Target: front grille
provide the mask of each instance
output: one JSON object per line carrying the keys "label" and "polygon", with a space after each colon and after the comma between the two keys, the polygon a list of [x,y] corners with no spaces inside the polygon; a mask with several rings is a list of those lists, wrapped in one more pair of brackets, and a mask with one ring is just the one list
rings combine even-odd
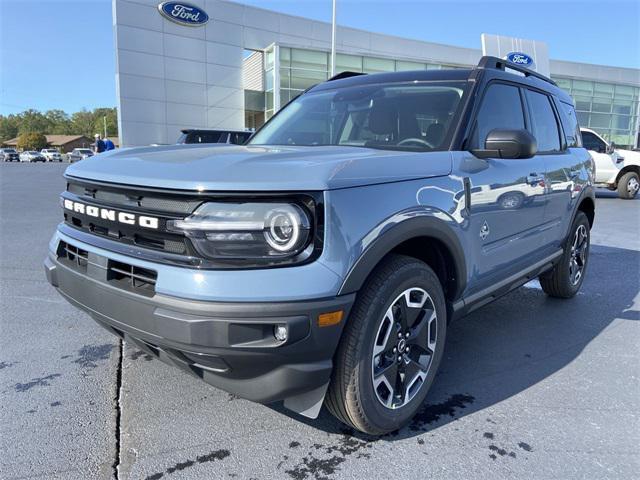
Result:
{"label": "front grille", "polygon": [[120,189],[87,183],[79,183],[69,182],[63,198],[84,203],[96,207],[113,209],[134,214],[158,218],[159,224],[157,229],[150,229],[135,225],[130,225],[68,209],[64,209],[64,219],[68,225],[85,232],[127,245],[163,252],[173,255],[194,256],[194,251],[190,242],[183,234],[166,231],[167,220],[184,218],[190,214],[202,203],[201,199],[190,197],[182,198],[176,195],[167,195],[165,199],[162,194],[130,189]]}
{"label": "front grille", "polygon": [[86,200],[93,200],[116,207],[131,208],[141,208],[148,212],[157,212],[188,215],[193,212],[202,201],[197,199],[186,199],[164,198],[158,195],[143,193],[136,191],[119,191],[107,189],[103,187],[87,184],[69,183],[67,191],[72,193]]}
{"label": "front grille", "polygon": [[65,263],[69,264],[74,269],[83,273],[86,273],[88,264],[88,252],[78,248],[65,242],[61,241],[58,250],[58,260],[64,259]]}
{"label": "front grille", "polygon": [[[324,206],[321,192],[290,193],[286,192],[276,194],[269,192],[216,192],[164,190],[144,187],[122,186],[79,179],[67,176],[67,190],[62,193],[61,199],[64,215],[64,223],[58,229],[67,236],[80,242],[123,255],[151,262],[190,268],[225,269],[274,267],[313,261],[321,254],[324,234]],[[268,201],[280,199],[302,203],[310,210],[313,221],[313,252],[305,258],[277,263],[268,258],[261,262],[233,261],[209,256],[206,252],[198,251],[191,237],[183,232],[168,230],[169,221],[187,218],[203,203],[215,201],[242,202],[247,199]]]}
{"label": "front grille", "polygon": [[[64,241],[60,241],[57,252],[57,258],[60,263],[80,273],[87,275],[96,280],[105,282],[119,288],[149,297],[155,295],[155,287],[157,280],[157,272],[152,270],[113,260],[93,254],[93,260],[90,259],[90,254],[86,251]],[[93,271],[88,271],[91,264]]]}
{"label": "front grille", "polygon": [[157,275],[155,271],[120,262],[109,260],[107,266],[107,281],[114,283],[121,288],[150,296],[154,294]]}

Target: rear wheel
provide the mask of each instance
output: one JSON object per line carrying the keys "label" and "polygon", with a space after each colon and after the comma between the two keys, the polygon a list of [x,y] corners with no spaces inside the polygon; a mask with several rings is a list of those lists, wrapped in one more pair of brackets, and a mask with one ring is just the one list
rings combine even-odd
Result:
{"label": "rear wheel", "polygon": [[635,172],[631,171],[623,175],[618,182],[617,188],[618,196],[624,199],[633,199],[637,195],[640,188],[640,176]]}
{"label": "rear wheel", "polygon": [[339,420],[365,433],[377,435],[397,430],[409,422],[421,405],[433,381],[443,353],[446,331],[446,312],[444,296],[440,282],[432,269],[422,262],[413,258],[399,255],[390,255],[373,273],[361,291],[351,314],[336,355],[334,370],[326,401],[327,407]]}
{"label": "rear wheel", "polygon": [[571,298],[578,292],[583,282],[588,262],[590,246],[590,227],[588,219],[584,212],[579,211],[574,220],[564,252],[559,262],[551,271],[544,274],[539,277],[540,283],[544,292],[550,296],[560,298]]}

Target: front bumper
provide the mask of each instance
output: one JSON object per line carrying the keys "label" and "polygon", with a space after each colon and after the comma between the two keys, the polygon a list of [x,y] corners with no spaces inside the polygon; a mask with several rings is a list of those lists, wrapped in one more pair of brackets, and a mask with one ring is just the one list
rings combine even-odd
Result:
{"label": "front bumper", "polygon": [[[95,253],[88,252],[88,266],[84,272],[78,271],[60,258],[54,250],[45,260],[45,270],[48,281],[72,304],[90,314],[95,321],[115,334],[135,344],[141,349],[165,362],[179,367],[212,385],[244,398],[261,403],[268,403],[301,395],[323,387],[329,382],[332,366],[332,358],[338,344],[344,323],[354,300],[354,294],[326,299],[285,302],[215,302],[180,298],[163,294],[143,295],[124,289],[108,280],[104,269],[107,259]],[[318,327],[318,314],[344,310],[343,320],[338,325]],[[286,325],[289,333],[288,339],[284,342],[277,341],[272,333],[275,325]]]}

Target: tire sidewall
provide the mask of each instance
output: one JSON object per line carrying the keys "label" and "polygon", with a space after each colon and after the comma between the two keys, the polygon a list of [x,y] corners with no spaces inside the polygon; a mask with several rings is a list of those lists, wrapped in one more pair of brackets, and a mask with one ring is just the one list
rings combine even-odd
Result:
{"label": "tire sidewall", "polygon": [[624,199],[632,199],[636,197],[638,193],[632,194],[629,192],[629,188],[628,186],[630,181],[634,178],[638,181],[640,181],[640,177],[637,173],[633,172],[627,172],[622,178],[620,184],[621,188],[619,190],[619,196]]}
{"label": "tire sidewall", "polygon": [[[439,281],[433,271],[418,261],[397,271],[384,285],[376,297],[376,302],[368,306],[366,313],[366,321],[358,347],[360,360],[357,375],[359,394],[363,409],[371,425],[383,431],[391,431],[399,428],[413,417],[425,398],[434,380],[443,354],[446,336],[446,306]],[[408,404],[398,409],[389,409],[382,405],[378,399],[373,387],[372,376],[372,357],[374,341],[381,323],[387,310],[395,299],[404,291],[413,287],[421,288],[427,292],[433,301],[437,317],[436,323],[437,333],[436,349],[430,365],[428,374],[421,389]]]}
{"label": "tire sidewall", "polygon": [[[567,239],[561,265],[563,278],[566,283],[567,288],[571,291],[572,296],[576,294],[580,289],[584,280],[589,265],[590,247],[590,226],[586,213],[579,211],[574,219],[569,236]],[[587,237],[587,243],[585,259],[582,275],[578,283],[574,286],[571,282],[569,272],[569,263],[571,259],[571,248],[576,231],[582,225],[586,227]]]}

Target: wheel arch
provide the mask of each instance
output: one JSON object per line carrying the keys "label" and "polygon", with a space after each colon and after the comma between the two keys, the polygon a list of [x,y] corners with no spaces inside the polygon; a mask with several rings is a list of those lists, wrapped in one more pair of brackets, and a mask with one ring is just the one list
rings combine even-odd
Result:
{"label": "wheel arch", "polygon": [[355,263],[347,275],[341,287],[339,294],[356,293],[363,285],[379,263],[388,255],[392,253],[399,253],[417,258],[428,264],[436,273],[441,281],[447,302],[453,302],[460,297],[466,285],[466,265],[464,252],[460,241],[450,225],[443,220],[430,216],[412,217],[399,223],[388,229],[368,246]]}
{"label": "wheel arch", "polygon": [[587,195],[582,198],[579,204],[576,212],[581,211],[585,213],[589,221],[590,229],[592,229],[595,218],[595,202],[593,197]]}

